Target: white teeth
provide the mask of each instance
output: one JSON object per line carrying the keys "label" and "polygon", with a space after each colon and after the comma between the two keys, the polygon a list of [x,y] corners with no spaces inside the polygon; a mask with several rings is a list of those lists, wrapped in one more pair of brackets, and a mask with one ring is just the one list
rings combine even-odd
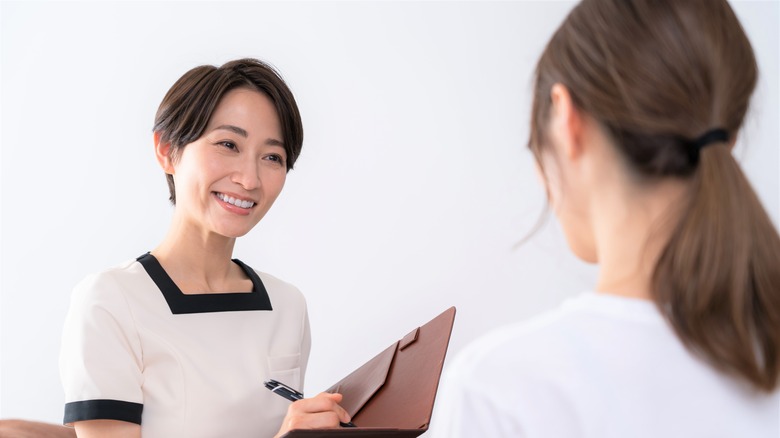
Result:
{"label": "white teeth", "polygon": [[253,201],[243,200],[237,199],[226,195],[221,193],[217,193],[218,198],[230,204],[243,208],[247,209],[252,207],[255,203]]}

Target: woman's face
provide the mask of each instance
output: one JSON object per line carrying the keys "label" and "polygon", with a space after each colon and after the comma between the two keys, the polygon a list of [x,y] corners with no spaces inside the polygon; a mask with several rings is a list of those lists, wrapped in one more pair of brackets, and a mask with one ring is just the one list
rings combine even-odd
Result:
{"label": "woman's face", "polygon": [[273,103],[267,96],[257,91],[245,88],[237,88],[225,94],[214,111],[203,136],[183,148],[178,159],[172,164],[176,195],[176,214],[184,226],[193,228],[202,235],[213,234],[234,238],[246,234],[262,219],[282,190],[286,177],[286,153],[283,146],[280,122]]}

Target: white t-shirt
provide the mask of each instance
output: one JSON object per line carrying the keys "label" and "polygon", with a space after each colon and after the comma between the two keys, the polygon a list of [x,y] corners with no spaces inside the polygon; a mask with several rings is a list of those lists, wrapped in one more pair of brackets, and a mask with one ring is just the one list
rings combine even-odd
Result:
{"label": "white t-shirt", "polygon": [[310,334],[305,299],[296,288],[264,273],[256,272],[239,261],[235,261],[253,281],[252,293],[184,295],[152,256],[147,254],[137,259],[85,279],[74,290],[63,333],[60,368],[66,398],[65,423],[94,419],[112,419],[141,423],[143,438],[200,437],[272,437],[278,430],[290,402],[267,390],[263,382],[271,377],[301,390],[310,349]]}
{"label": "white t-shirt", "polygon": [[685,349],[652,302],[593,293],[587,293],[569,300],[557,309],[525,323],[499,329],[468,346],[445,371],[431,427],[434,436],[445,438],[469,437],[587,438],[729,437],[780,438],[780,391],[762,395],[734,379],[719,373]]}

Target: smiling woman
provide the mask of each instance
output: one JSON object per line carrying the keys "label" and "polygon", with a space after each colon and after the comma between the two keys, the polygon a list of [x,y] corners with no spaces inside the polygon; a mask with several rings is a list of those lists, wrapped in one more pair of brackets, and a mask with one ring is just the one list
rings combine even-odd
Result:
{"label": "smiling woman", "polygon": [[75,289],[64,330],[60,366],[66,396],[65,423],[74,425],[78,436],[146,437],[257,437],[281,435],[290,429],[336,427],[350,418],[338,404],[342,396],[328,393],[290,404],[265,389],[263,381],[274,378],[301,389],[310,349],[310,335],[306,303],[300,292],[293,286],[232,258],[236,238],[245,235],[264,217],[283,188],[287,174],[301,151],[303,133],[299,112],[291,92],[276,71],[263,62],[246,58],[217,67],[203,66],[190,70],[170,89],[159,108],[153,132],[156,157],[168,180],[171,201],[175,206],[172,222],[164,240],[149,253],[83,280]]}
{"label": "smiling woman", "polygon": [[272,102],[266,95],[252,89],[241,87],[227,92],[217,106],[205,130],[204,135],[185,148],[173,149],[171,143],[162,141],[163,134],[155,131],[155,141],[157,158],[175,189],[171,196],[172,200],[179,200],[175,216],[179,226],[183,230],[191,226],[205,230],[209,229],[226,236],[239,237],[245,234],[258,223],[269,209],[283,188],[287,171],[285,166],[287,155],[296,156],[294,149],[289,155],[283,145],[279,118]]}

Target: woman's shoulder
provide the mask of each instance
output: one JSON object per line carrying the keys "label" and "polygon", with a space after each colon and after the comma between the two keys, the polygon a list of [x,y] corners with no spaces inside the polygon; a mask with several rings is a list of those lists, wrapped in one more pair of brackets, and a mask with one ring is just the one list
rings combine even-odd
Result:
{"label": "woman's shoulder", "polygon": [[255,269],[247,265],[242,262],[242,264],[253,271],[260,279],[272,303],[282,301],[288,304],[294,304],[305,307],[305,297],[298,287],[288,282],[266,272]]}
{"label": "woman's shoulder", "polygon": [[[567,367],[576,367],[576,334],[583,324],[580,312],[565,304],[525,321],[502,326],[491,331],[468,344],[447,367],[443,379],[443,392],[454,401],[444,403],[442,410],[490,410],[486,416],[496,421],[500,418],[514,425],[525,412],[535,412],[533,421],[550,420],[546,413],[555,411],[558,419],[571,418],[565,380],[572,376]],[[553,405],[557,409],[547,409]]]}
{"label": "woman's shoulder", "polygon": [[255,269],[253,269],[256,274],[260,277],[266,287],[281,291],[284,293],[301,294],[300,290],[295,285],[269,273]]}
{"label": "woman's shoulder", "polygon": [[588,292],[568,299],[557,307],[528,320],[499,327],[473,341],[461,351],[453,365],[457,372],[463,375],[464,379],[477,381],[496,376],[525,376],[532,379],[537,379],[545,375],[556,376],[563,374],[561,368],[576,367],[579,360],[591,350],[601,350],[600,344],[609,340],[601,336],[601,332],[628,331],[640,329],[663,327],[663,321],[650,303],[613,303],[611,298]]}
{"label": "woman's shoulder", "polygon": [[525,321],[513,323],[496,328],[472,341],[459,353],[453,366],[462,373],[482,376],[492,374],[484,372],[487,368],[500,367],[510,369],[518,369],[518,367],[529,367],[539,364],[543,356],[549,356],[553,350],[558,350],[564,345],[570,331],[567,327],[570,322],[568,312],[561,308],[556,308]]}
{"label": "woman's shoulder", "polygon": [[137,284],[141,284],[147,277],[143,268],[135,259],[131,259],[105,269],[87,275],[74,287],[73,294],[74,299],[82,299],[100,300],[115,299],[123,295],[123,291]]}

